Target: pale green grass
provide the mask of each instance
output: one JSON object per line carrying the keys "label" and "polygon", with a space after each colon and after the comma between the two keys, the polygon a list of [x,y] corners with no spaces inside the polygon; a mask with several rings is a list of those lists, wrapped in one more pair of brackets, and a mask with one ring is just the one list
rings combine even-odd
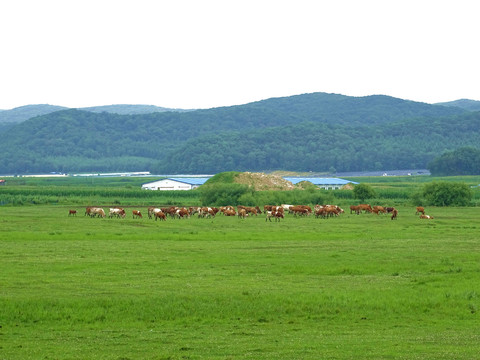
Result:
{"label": "pale green grass", "polygon": [[437,219],[420,221],[412,207],[400,208],[399,220],[393,221],[387,216],[345,214],[335,219],[296,218],[289,216],[280,223],[266,222],[263,216],[244,220],[220,216],[214,219],[169,220],[162,222],[145,219],[94,219],[83,217],[83,207],[76,218],[67,216],[68,208],[53,206],[0,208],[0,359],[417,359],[476,359],[480,351],[480,252],[478,208],[432,208],[427,211]]}

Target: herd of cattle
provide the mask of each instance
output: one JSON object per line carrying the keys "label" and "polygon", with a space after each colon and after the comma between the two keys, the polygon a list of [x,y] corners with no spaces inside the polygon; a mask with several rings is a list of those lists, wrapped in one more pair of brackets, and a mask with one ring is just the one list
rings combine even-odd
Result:
{"label": "herd of cattle", "polygon": [[[315,205],[313,209],[307,205],[289,205],[283,204],[279,206],[273,205],[265,205],[262,211],[258,206],[252,207],[238,205],[236,210],[233,206],[211,207],[178,207],[174,206],[166,207],[148,207],[147,214],[149,219],[162,220],[166,220],[168,215],[172,218],[189,218],[195,214],[200,218],[210,218],[222,214],[225,216],[237,216],[244,219],[249,216],[257,216],[260,214],[266,214],[265,221],[279,221],[285,218],[286,213],[293,214],[293,216],[308,216],[313,215],[317,218],[326,218],[338,216],[345,211],[337,205]],[[350,205],[350,214],[372,213],[377,215],[381,213],[386,214],[391,214],[391,220],[397,219],[398,211],[395,207],[372,206],[368,204]],[[105,218],[107,216],[104,209],[100,207],[86,207],[85,216]],[[109,208],[108,217],[125,218],[127,213],[124,208],[117,207]],[[433,219],[433,216],[426,215],[424,207],[416,207],[416,215],[420,215],[420,219]],[[144,218],[140,210],[132,210],[132,218]],[[69,215],[76,215],[76,210],[69,210]]]}

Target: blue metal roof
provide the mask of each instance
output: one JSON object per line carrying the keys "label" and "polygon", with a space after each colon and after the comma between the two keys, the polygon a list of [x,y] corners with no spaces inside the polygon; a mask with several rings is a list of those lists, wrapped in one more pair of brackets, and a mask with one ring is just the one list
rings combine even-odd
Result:
{"label": "blue metal roof", "polygon": [[168,178],[168,180],[171,180],[188,184],[193,185],[203,185],[206,181],[210,179],[209,177],[205,177],[203,178],[199,177],[191,178],[183,178],[179,177],[177,178]]}
{"label": "blue metal roof", "polygon": [[349,183],[356,184],[358,184],[358,182],[351,181],[343,179],[337,178],[324,178],[304,177],[284,177],[284,179],[296,184],[303,181],[307,181],[312,183],[315,185],[345,185]]}

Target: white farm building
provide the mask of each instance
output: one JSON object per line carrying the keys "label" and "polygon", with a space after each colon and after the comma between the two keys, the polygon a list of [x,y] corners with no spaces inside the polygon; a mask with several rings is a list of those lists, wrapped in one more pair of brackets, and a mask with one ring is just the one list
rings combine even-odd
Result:
{"label": "white farm building", "polygon": [[142,189],[153,190],[191,190],[196,188],[205,183],[210,177],[180,178],[168,178],[152,182],[146,183],[142,185]]}
{"label": "white farm building", "polygon": [[341,189],[345,185],[349,183],[354,184],[358,184],[358,182],[351,181],[343,179],[337,178],[325,178],[303,177],[284,177],[284,179],[289,181],[293,183],[294,185],[300,182],[305,181],[310,182],[320,188],[327,190],[332,190]]}

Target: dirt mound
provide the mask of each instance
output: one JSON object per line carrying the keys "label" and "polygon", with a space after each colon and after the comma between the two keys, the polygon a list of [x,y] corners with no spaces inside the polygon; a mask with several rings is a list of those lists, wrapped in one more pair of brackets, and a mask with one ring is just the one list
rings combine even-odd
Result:
{"label": "dirt mound", "polygon": [[349,183],[344,185],[340,188],[343,190],[352,190],[354,189],[354,185],[351,183]]}
{"label": "dirt mound", "polygon": [[286,180],[279,176],[275,175],[268,175],[264,173],[255,173],[245,172],[238,174],[235,178],[235,183],[246,184],[252,186],[256,191],[269,190],[292,190],[296,188],[291,182]]}

